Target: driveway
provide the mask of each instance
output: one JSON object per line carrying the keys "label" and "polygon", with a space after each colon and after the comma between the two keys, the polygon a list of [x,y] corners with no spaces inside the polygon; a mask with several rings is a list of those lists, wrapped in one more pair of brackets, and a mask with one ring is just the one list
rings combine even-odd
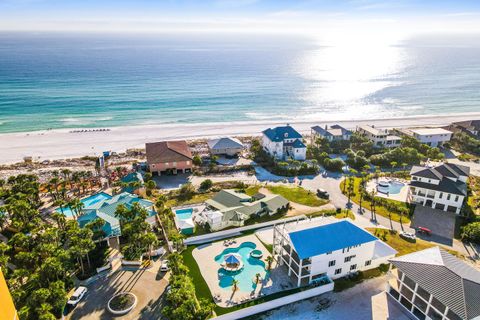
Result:
{"label": "driveway", "polygon": [[163,175],[159,176],[155,175],[152,178],[155,182],[158,188],[163,189],[177,189],[181,187],[181,185],[185,184],[185,183],[189,182],[189,178],[191,175],[191,173],[180,173],[176,175]]}
{"label": "driveway", "polygon": [[[378,308],[378,303],[372,304],[374,297],[385,290],[387,281],[387,276],[383,276],[374,279],[368,280],[349,289],[338,293],[332,292],[321,295],[301,302],[290,304],[270,312],[259,319],[280,320],[289,319],[308,320],[312,319],[327,320],[342,319],[371,320],[374,309]],[[408,320],[409,318],[403,314],[399,306],[390,300],[385,300],[386,306],[382,309],[388,312],[388,319],[403,320]]]}
{"label": "driveway", "polygon": [[[88,291],[83,300],[78,304],[76,308],[67,315],[65,319],[85,319],[90,320],[105,319],[120,319],[124,320],[143,319],[154,320],[161,318],[162,300],[162,295],[168,283],[168,275],[159,272],[161,263],[158,259],[149,270],[132,270],[120,269],[111,274],[102,276],[92,283],[87,286]],[[127,291],[136,295],[138,299],[137,305],[131,312],[124,316],[120,317],[113,317],[106,308],[108,300],[115,294],[123,291]]]}

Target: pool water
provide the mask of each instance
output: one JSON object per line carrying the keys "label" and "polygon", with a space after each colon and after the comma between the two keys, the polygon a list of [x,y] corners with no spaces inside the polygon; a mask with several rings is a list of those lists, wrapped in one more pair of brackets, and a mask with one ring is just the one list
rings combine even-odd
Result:
{"label": "pool water", "polygon": [[[87,208],[99,202],[112,198],[111,196],[103,192],[101,192],[80,200],[84,204],[84,208]],[[71,209],[69,207],[65,207],[64,209],[63,207],[63,214],[67,217],[73,217],[73,213]],[[57,208],[56,211],[62,213],[62,209],[61,211],[60,208]]]}
{"label": "pool water", "polygon": [[399,194],[404,186],[405,186],[405,184],[397,181],[389,181],[388,183],[388,187],[384,187],[379,185],[377,187],[378,190],[383,193],[394,194]]}
{"label": "pool water", "polygon": [[193,210],[192,208],[187,208],[189,209],[180,209],[175,211],[176,215],[177,215],[178,219],[183,220],[191,219],[192,218]]}
{"label": "pool water", "polygon": [[[265,269],[265,264],[262,260],[250,257],[250,252],[256,248],[256,244],[252,242],[243,242],[238,247],[225,249],[222,253],[215,257],[215,261],[219,264],[218,276],[219,282],[219,286],[224,289],[228,289],[232,290],[232,281],[235,279],[239,281],[238,288],[241,291],[249,293],[256,288],[257,285],[253,281],[257,273],[260,273],[262,279],[266,279],[268,277],[268,273]],[[230,253],[238,253],[242,258],[244,265],[243,269],[234,273],[225,271],[220,265],[224,260],[224,256]]]}

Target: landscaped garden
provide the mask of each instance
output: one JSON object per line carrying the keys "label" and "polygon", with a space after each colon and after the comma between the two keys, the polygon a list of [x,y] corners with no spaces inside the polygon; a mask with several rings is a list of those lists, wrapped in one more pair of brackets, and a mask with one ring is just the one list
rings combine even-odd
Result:
{"label": "landscaped garden", "polygon": [[366,192],[365,188],[360,187],[364,178],[360,177],[348,177],[341,182],[340,186],[341,192],[350,197],[350,200],[366,209],[371,210],[374,206],[375,210],[375,213],[385,217],[389,218],[393,221],[404,223],[409,223],[410,219],[409,217],[412,211],[412,206],[409,204],[372,195],[371,193]]}

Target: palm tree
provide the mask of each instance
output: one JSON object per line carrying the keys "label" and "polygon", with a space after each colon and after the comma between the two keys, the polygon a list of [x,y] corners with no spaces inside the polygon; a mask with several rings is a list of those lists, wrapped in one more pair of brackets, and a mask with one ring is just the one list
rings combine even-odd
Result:
{"label": "palm tree", "polygon": [[266,259],[267,264],[268,264],[267,266],[267,270],[270,270],[272,266],[273,260],[274,260],[272,256],[268,256]]}
{"label": "palm tree", "polygon": [[260,273],[256,273],[255,278],[255,283],[258,284],[259,283],[261,278],[261,274]]}
{"label": "palm tree", "polygon": [[72,211],[74,214],[74,218],[76,219],[80,216],[82,215],[82,211],[84,206],[84,203],[79,200],[78,198],[74,198],[69,202],[69,206]]}
{"label": "palm tree", "polygon": [[398,163],[395,161],[391,161],[393,162],[390,162],[391,168],[391,172],[393,177],[393,172],[396,167],[397,167]]}
{"label": "palm tree", "polygon": [[232,285],[233,287],[232,288],[234,293],[238,290],[239,280],[235,279],[232,280]]}

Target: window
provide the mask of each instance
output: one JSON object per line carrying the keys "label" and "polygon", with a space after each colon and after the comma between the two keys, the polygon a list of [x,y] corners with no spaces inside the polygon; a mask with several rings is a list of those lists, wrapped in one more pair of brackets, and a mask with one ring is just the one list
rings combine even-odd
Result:
{"label": "window", "polygon": [[442,191],[439,195],[440,200],[443,196],[443,192]]}
{"label": "window", "polygon": [[415,282],[405,275],[404,279],[403,280],[404,284],[406,285],[413,290],[414,290],[416,285]]}
{"label": "window", "polygon": [[455,198],[455,202],[458,202],[459,198],[458,194]]}
{"label": "window", "polygon": [[356,257],[353,255],[351,256],[345,257],[344,262],[350,262],[352,258]]}
{"label": "window", "polygon": [[329,261],[328,266],[330,267],[335,266],[336,260],[331,260],[333,261]]}
{"label": "window", "polygon": [[350,271],[356,270],[357,266],[357,264],[354,264],[350,266]]}
{"label": "window", "polygon": [[328,251],[330,252],[326,252],[327,255],[332,254],[332,251]]}
{"label": "window", "polygon": [[442,313],[444,313],[446,308],[444,304],[442,304],[439,300],[434,297],[432,297],[432,301],[431,302],[432,306],[436,308],[436,309]]}
{"label": "window", "polygon": [[342,270],[343,269],[339,268],[335,270],[335,275],[341,274]]}
{"label": "window", "polygon": [[447,194],[447,200],[450,200],[451,196],[450,194]]}
{"label": "window", "polygon": [[367,266],[371,265],[371,260],[367,260],[365,263],[365,266]]}

